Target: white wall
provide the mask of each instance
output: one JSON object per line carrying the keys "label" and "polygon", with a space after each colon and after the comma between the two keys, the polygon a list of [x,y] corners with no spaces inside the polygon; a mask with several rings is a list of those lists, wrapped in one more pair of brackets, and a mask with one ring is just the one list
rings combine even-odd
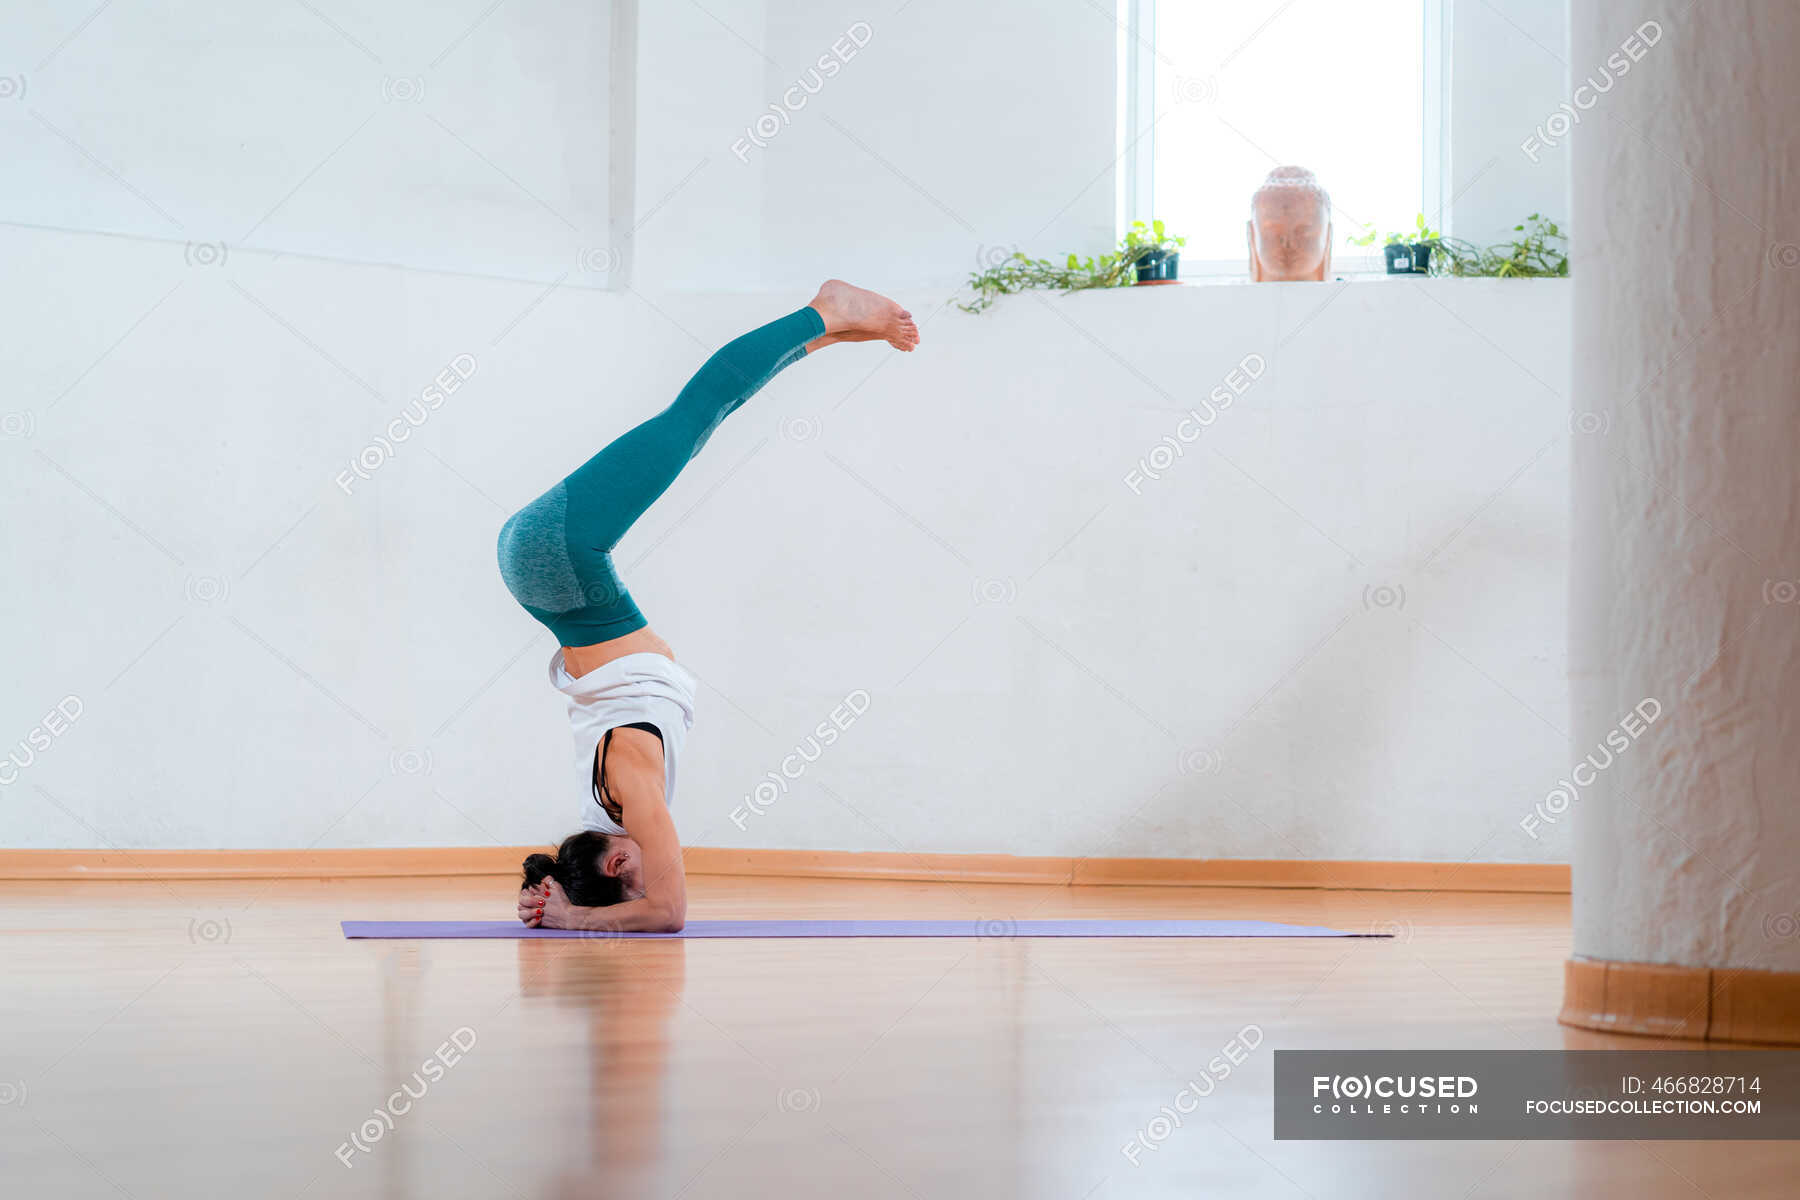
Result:
{"label": "white wall", "polygon": [[[79,697],[80,717],[0,790],[0,843],[19,846],[335,846],[536,842],[566,833],[574,808],[558,699],[542,677],[551,642],[503,591],[492,544],[503,517],[672,394],[710,348],[799,304],[827,272],[891,288],[928,322],[918,355],[850,346],[798,365],[734,418],[621,550],[635,596],[707,687],[676,814],[688,841],[722,845],[1247,857],[1530,859],[1562,856],[1560,827],[1533,842],[1516,824],[1566,767],[1563,627],[1568,333],[1562,284],[1444,283],[1190,288],[1013,301],[978,319],[941,306],[982,245],[1103,239],[1111,218],[1111,113],[1069,84],[1111,24],[1080,3],[1050,19],[1025,4],[981,10],[913,0],[768,147],[740,163],[730,147],[764,102],[851,23],[823,4],[771,21],[757,5],[655,6],[642,13],[634,291],[504,281],[473,271],[399,269],[234,249],[223,264],[191,265],[181,239],[0,227],[6,327],[1,549],[8,564],[0,744],[17,752],[63,697]],[[731,813],[847,692],[867,690],[871,708],[768,812],[735,823]],[[1254,352],[1268,372],[1160,477],[1129,488],[1125,477],[1240,360]],[[370,480],[333,480],[459,354],[478,370]],[[78,72],[106,13],[58,52],[26,100],[59,125],[50,71]],[[592,129],[521,125],[520,162],[580,152]],[[392,220],[392,193],[318,174],[314,183]],[[41,121],[1,107],[8,146],[44,135]],[[1040,40],[1029,71],[1001,72],[1024,30]],[[98,195],[128,184],[92,165],[83,187]],[[154,111],[154,78],[131,101]]]}
{"label": "white wall", "polygon": [[[812,286],[824,275],[878,275],[892,286],[955,283],[977,268],[982,247],[1104,248],[1114,242],[1114,42],[1118,32],[1101,5],[1061,0],[1050,8],[1033,0],[914,0],[892,14],[819,1],[773,5],[740,0],[722,4],[643,5],[639,73],[637,277],[653,286],[705,289]],[[832,76],[823,72],[803,106],[780,118],[779,131],[760,149],[744,135],[785,93],[859,21],[866,27]]]}
{"label": "white wall", "polygon": [[400,0],[357,12],[289,4],[152,3],[93,10],[66,3],[30,6],[6,18],[8,92],[3,129],[11,180],[0,211],[9,222],[168,239],[203,257],[252,248],[549,281],[577,265],[577,247],[607,240],[609,4],[556,0],[483,12],[483,3]]}
{"label": "white wall", "polygon": [[[1451,11],[1450,134],[1444,186],[1450,234],[1483,245],[1514,240],[1514,227],[1535,212],[1566,227],[1569,215],[1569,135],[1548,129],[1548,121],[1570,97],[1569,0],[1444,0]],[[1576,79],[1585,79],[1600,63],[1579,63]],[[1621,27],[1618,37],[1623,39],[1631,30]],[[1534,138],[1529,152],[1522,146]]]}

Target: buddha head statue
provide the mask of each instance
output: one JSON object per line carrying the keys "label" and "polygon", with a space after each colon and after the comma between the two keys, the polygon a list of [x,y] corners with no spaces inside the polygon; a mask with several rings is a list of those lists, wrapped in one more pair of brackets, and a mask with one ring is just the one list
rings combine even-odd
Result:
{"label": "buddha head statue", "polygon": [[1330,272],[1332,233],[1330,198],[1311,170],[1295,166],[1279,166],[1272,170],[1252,197],[1250,220],[1246,223],[1251,281],[1324,281]]}

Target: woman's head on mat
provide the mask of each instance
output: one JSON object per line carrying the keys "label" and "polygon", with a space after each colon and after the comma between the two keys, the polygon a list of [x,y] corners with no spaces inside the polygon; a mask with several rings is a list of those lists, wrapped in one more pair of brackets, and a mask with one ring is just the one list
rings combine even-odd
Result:
{"label": "woman's head on mat", "polygon": [[614,835],[593,831],[582,831],[564,839],[555,856],[538,853],[528,856],[523,862],[524,886],[531,889],[548,877],[558,883],[571,904],[584,907],[604,907],[643,896],[641,856],[637,843],[627,835]]}

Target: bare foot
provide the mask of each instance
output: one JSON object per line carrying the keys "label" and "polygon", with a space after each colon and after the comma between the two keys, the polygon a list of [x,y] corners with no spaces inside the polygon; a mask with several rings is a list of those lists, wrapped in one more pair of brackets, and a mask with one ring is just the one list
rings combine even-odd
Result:
{"label": "bare foot", "polygon": [[806,344],[806,349],[809,355],[827,346],[843,342],[861,342],[875,340],[884,340],[880,334],[863,331],[847,331],[838,333],[828,333]]}
{"label": "bare foot", "polygon": [[840,280],[826,280],[810,305],[824,318],[826,336],[808,345],[827,345],[835,341],[885,340],[898,349],[911,352],[919,343],[920,335],[910,313],[895,302],[874,292],[852,286]]}

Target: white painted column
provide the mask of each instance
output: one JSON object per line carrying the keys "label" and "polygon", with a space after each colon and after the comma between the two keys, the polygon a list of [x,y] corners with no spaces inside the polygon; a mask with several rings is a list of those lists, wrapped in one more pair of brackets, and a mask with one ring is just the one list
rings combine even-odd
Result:
{"label": "white painted column", "polygon": [[[1572,762],[1600,765],[1573,805],[1574,954],[1587,958],[1700,966],[1800,970],[1800,506],[1800,5],[1784,0],[1692,5],[1631,0],[1574,0],[1570,91],[1581,121],[1573,130],[1574,422],[1571,620]],[[1647,725],[1630,713],[1648,698],[1661,710]]]}

